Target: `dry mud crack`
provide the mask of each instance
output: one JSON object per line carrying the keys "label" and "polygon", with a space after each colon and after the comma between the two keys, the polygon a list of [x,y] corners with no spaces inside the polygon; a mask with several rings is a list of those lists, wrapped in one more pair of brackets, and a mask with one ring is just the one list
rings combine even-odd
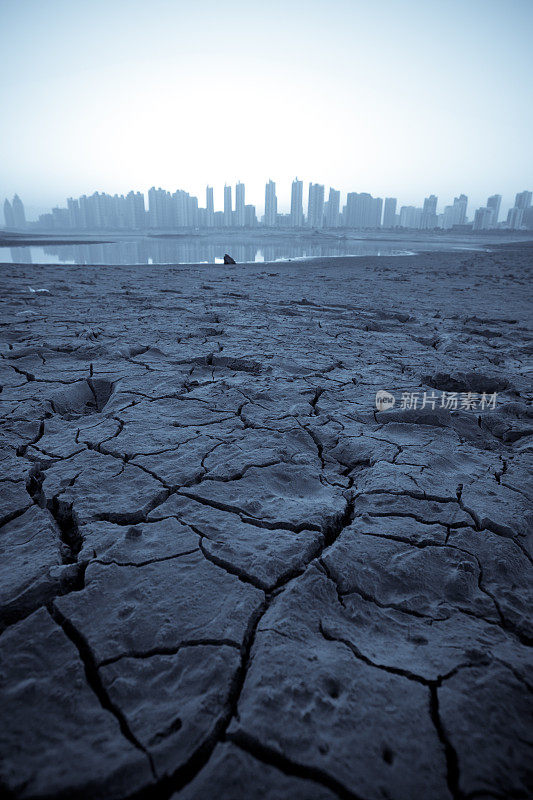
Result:
{"label": "dry mud crack", "polygon": [[[8,797],[133,799],[350,798],[354,800],[459,800],[531,797],[532,489],[531,341],[525,287],[531,276],[532,248],[516,244],[485,253],[426,254],[414,257],[329,260],[269,265],[155,267],[1,266],[5,313],[0,324],[1,490],[0,688],[2,708],[0,790]],[[441,408],[442,391],[462,397],[497,392],[496,408]],[[401,394],[437,394],[436,407],[401,408]],[[374,397],[382,389],[396,396],[394,409],[377,411]],[[51,294],[30,295],[27,285],[44,286]]]}

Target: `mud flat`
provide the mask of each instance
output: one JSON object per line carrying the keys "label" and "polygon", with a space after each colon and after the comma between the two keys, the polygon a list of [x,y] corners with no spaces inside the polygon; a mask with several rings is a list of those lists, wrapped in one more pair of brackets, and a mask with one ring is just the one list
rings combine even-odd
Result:
{"label": "mud flat", "polygon": [[[527,797],[531,790],[531,461],[531,245],[514,243],[487,253],[431,253],[411,257],[349,258],[270,264],[157,267],[2,265],[1,377],[2,449],[1,560],[1,788],[10,797],[152,798],[339,798],[408,800]],[[393,396],[385,411],[375,407],[378,390]]]}

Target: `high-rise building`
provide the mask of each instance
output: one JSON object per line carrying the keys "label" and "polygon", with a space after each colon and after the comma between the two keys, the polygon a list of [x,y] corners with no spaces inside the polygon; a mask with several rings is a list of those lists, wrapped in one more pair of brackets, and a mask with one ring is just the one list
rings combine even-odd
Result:
{"label": "high-rise building", "polygon": [[52,209],[52,225],[53,229],[60,230],[64,230],[70,228],[70,217],[68,209],[56,207]]}
{"label": "high-rise building", "polygon": [[144,229],[146,226],[146,218],[145,199],[143,193],[130,191],[126,197],[126,220],[127,224],[124,227],[140,230]]}
{"label": "high-rise building", "polygon": [[80,227],[83,229],[89,229],[92,227],[90,223],[91,209],[89,202],[89,198],[85,195],[83,195],[78,199],[79,209]]}
{"label": "high-rise building", "polygon": [[525,209],[515,206],[509,210],[507,220],[507,227],[515,230],[520,229],[522,226],[524,211]]}
{"label": "high-rise building", "polygon": [[531,206],[532,200],[532,191],[524,191],[516,194],[515,201],[515,207],[524,210]]}
{"label": "high-rise building", "polygon": [[150,228],[173,228],[178,224],[176,206],[177,206],[176,197],[171,195],[168,191],[158,188],[153,187],[148,191],[149,217]]}
{"label": "high-rise building", "polygon": [[5,225],[7,228],[11,228],[15,227],[15,221],[13,213],[13,209],[10,201],[6,198],[4,202],[4,213]]}
{"label": "high-rise building", "polygon": [[360,216],[360,223],[357,227],[366,228],[371,227],[370,223],[372,218],[372,194],[364,192],[359,194],[357,206]]}
{"label": "high-rise building", "polygon": [[344,223],[346,227],[353,228],[358,228],[362,227],[362,216],[358,193],[352,192],[347,194],[347,200],[345,210],[345,216]]}
{"label": "high-rise building", "polygon": [[276,184],[271,180],[265,185],[265,211],[264,224],[269,227],[273,227],[276,225],[277,209]]}
{"label": "high-rise building", "polygon": [[67,198],[67,207],[69,218],[69,228],[76,230],[82,229],[81,218],[79,200],[72,198]]}
{"label": "high-rise building", "polygon": [[476,210],[474,215],[473,228],[475,230],[487,230],[493,228],[494,211],[493,209],[488,207],[482,207]]}
{"label": "high-rise building", "polygon": [[231,186],[224,185],[224,227],[231,227],[233,224],[232,193],[232,189]]}
{"label": "high-rise building", "polygon": [[442,227],[445,229],[451,229],[455,223],[456,215],[456,209],[454,205],[449,205],[445,206],[443,214]]}
{"label": "high-rise building", "polygon": [[372,208],[371,221],[370,227],[375,228],[381,227],[382,222],[383,200],[382,198],[373,198],[372,203]]}
{"label": "high-rise building", "polygon": [[464,225],[466,221],[466,215],[468,200],[467,195],[462,194],[458,197],[454,198],[455,220],[454,224]]}
{"label": "high-rise building", "polygon": [[235,206],[235,224],[239,227],[245,227],[245,186],[240,182],[236,183]]}
{"label": "high-rise building", "polygon": [[515,195],[515,206],[509,210],[507,220],[507,227],[513,229],[519,229],[524,226],[524,218],[529,219],[529,217],[526,212],[531,207],[532,195],[532,191],[524,191]]}
{"label": "high-rise building", "polygon": [[343,208],[343,219],[342,223],[344,227],[355,227],[354,223],[355,219],[356,193],[350,192],[352,193],[347,193],[346,204]]}
{"label": "high-rise building", "polygon": [[323,224],[324,198],[324,185],[310,183],[309,186],[307,223],[309,227],[318,228],[322,228]]}
{"label": "high-rise building", "polygon": [[14,222],[15,227],[20,228],[26,228],[26,222],[24,206],[21,200],[16,193],[13,198],[12,205],[13,214]]}
{"label": "high-rise building", "polygon": [[381,223],[382,210],[383,202],[382,198],[374,198],[368,193],[356,193],[355,192],[347,194],[347,202],[345,210],[344,226],[354,228],[376,228],[380,227]]}
{"label": "high-rise building", "polygon": [[383,219],[383,228],[392,228],[396,226],[396,216],[397,198],[385,198],[384,210]]}
{"label": "high-rise building", "polygon": [[303,227],[303,181],[299,181],[296,177],[292,184],[291,195],[291,227]]}
{"label": "high-rise building", "polygon": [[189,226],[189,202],[188,204],[189,195],[183,190],[177,190],[170,196],[170,212],[173,222],[173,227],[185,228]]}
{"label": "high-rise building", "polygon": [[206,227],[214,227],[214,208],[213,187],[207,186],[206,189]]}
{"label": "high-rise building", "polygon": [[190,227],[197,228],[199,223],[199,213],[198,198],[195,196],[188,195],[188,226]]}
{"label": "high-rise building", "polygon": [[194,228],[198,227],[199,221],[199,214],[198,201],[197,197],[191,195],[187,192],[183,190],[178,190],[171,195],[171,213],[174,227],[187,228]]}
{"label": "high-rise building", "polygon": [[324,214],[325,226],[329,228],[334,228],[339,226],[340,191],[330,188],[328,201],[324,204]]}
{"label": "high-rise building", "polygon": [[533,230],[533,206],[530,206],[523,210],[522,222],[523,226],[528,230]]}
{"label": "high-rise building", "polygon": [[491,227],[497,227],[498,221],[502,196],[498,194],[495,195],[490,196],[487,201],[487,206],[492,212]]}
{"label": "high-rise building", "polygon": [[106,197],[107,204],[106,215],[108,221],[106,227],[112,227],[122,229],[129,228],[128,209],[128,201],[124,196],[115,194],[113,197],[107,196]]}
{"label": "high-rise building", "polygon": [[421,228],[424,229],[434,229],[437,225],[437,204],[438,198],[434,195],[430,195],[429,197],[425,198],[422,211]]}
{"label": "high-rise building", "polygon": [[421,229],[423,209],[412,206],[404,206],[400,208],[400,214],[399,225],[404,228]]}
{"label": "high-rise building", "polygon": [[245,215],[245,227],[255,227],[257,224],[257,219],[255,205],[245,205],[244,209]]}
{"label": "high-rise building", "polygon": [[455,225],[463,225],[466,221],[466,214],[468,199],[466,195],[462,194],[458,197],[454,198],[454,202],[452,206],[446,206],[444,210],[442,225],[443,229],[450,229]]}
{"label": "high-rise building", "polygon": [[172,194],[172,214],[174,221],[174,226],[186,228],[194,228],[198,226],[198,199],[183,190],[178,190]]}

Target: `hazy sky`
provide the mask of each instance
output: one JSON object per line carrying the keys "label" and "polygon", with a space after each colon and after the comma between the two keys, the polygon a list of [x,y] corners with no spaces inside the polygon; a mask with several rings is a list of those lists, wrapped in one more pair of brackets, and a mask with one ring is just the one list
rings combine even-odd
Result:
{"label": "hazy sky", "polygon": [[533,0],[346,0],[245,2],[200,0],[0,0],[0,50],[3,64],[0,86],[0,197],[18,192],[28,207],[38,209],[64,202],[65,197],[99,190],[119,193],[156,186],[191,191],[204,203],[206,182],[215,186],[215,207],[221,207],[223,183],[245,181],[248,201],[263,207],[265,179],[276,180],[281,208],[287,208],[291,180],[296,176],[348,191],[367,191],[379,196],[396,195],[402,204],[419,204],[429,192],[439,195],[439,209],[461,191],[470,195],[472,206],[484,204],[489,193],[500,192],[507,208],[518,190],[533,188],[533,47]]}

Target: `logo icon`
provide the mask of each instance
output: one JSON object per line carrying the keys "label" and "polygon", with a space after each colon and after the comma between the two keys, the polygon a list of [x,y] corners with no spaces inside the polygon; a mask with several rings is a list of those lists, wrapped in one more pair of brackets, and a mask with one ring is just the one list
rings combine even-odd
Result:
{"label": "logo icon", "polygon": [[395,398],[392,394],[388,392],[383,390],[379,390],[376,394],[375,404],[378,411],[383,411],[388,410],[394,407],[395,403]]}

